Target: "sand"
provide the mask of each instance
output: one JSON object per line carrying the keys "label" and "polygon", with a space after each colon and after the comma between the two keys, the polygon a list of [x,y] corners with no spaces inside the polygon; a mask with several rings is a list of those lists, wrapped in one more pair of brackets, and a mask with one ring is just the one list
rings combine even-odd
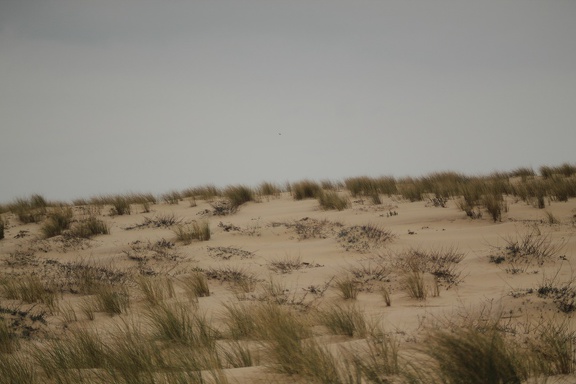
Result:
{"label": "sand", "polygon": [[[338,279],[361,267],[386,266],[388,273],[384,278],[366,281],[354,303],[371,321],[378,322],[407,346],[421,342],[427,326],[448,318],[456,322],[467,314],[483,308],[512,319],[518,323],[545,318],[565,319],[571,316],[560,311],[552,299],[538,296],[535,291],[547,277],[556,275],[559,282],[571,280],[576,259],[576,200],[550,203],[545,209],[559,220],[559,224],[548,224],[544,211],[521,201],[507,200],[508,210],[500,222],[494,222],[486,215],[480,219],[469,219],[450,199],[445,207],[435,207],[428,201],[410,202],[383,196],[381,205],[373,205],[370,200],[350,197],[351,207],[341,211],[322,211],[315,199],[296,201],[287,192],[275,197],[263,197],[260,201],[243,204],[236,213],[224,216],[212,216],[210,201],[197,200],[194,207],[186,200],[173,205],[163,203],[152,205],[149,212],[143,214],[141,206],[134,204],[130,215],[111,216],[108,207],[102,207],[98,216],[110,226],[110,233],[74,243],[66,241],[62,236],[42,240],[39,224],[22,224],[11,214],[2,215],[8,222],[4,240],[0,240],[0,263],[3,276],[37,274],[45,277],[53,273],[51,261],[101,265],[130,273],[162,273],[177,279],[193,270],[216,268],[240,269],[257,277],[262,283],[272,280],[283,285],[294,307],[299,303],[319,308],[344,303],[334,283]],[[453,284],[439,282],[437,295],[431,274],[426,277],[429,293],[425,300],[412,299],[402,285],[402,275],[395,267],[410,250],[451,250],[464,256],[455,268],[459,275]],[[505,253],[506,241],[536,229],[560,249],[541,265],[533,264],[512,273],[510,263],[490,263],[490,257]],[[46,315],[46,325],[35,324],[29,339],[40,344],[50,335],[66,335],[69,329],[84,327],[107,331],[122,317],[138,317],[145,300],[135,294],[128,314],[112,316],[99,312],[91,322],[78,312],[76,322],[66,319],[63,312]],[[211,230],[211,239],[184,244],[175,240],[174,228],[143,226],[144,220],[172,214],[182,223],[207,219]],[[199,308],[206,313],[216,327],[222,327],[223,304],[238,301],[238,292],[228,283],[210,279],[209,284],[211,295],[197,299]],[[296,382],[298,378],[274,373],[265,363],[254,367],[224,369],[228,378],[239,383]],[[355,241],[342,237],[343,229],[367,225],[387,231],[393,236],[387,241],[361,244],[361,236]],[[320,327],[316,327],[317,337],[328,345],[344,345],[359,339],[354,337],[332,336]],[[155,256],[146,246],[164,240],[175,244],[166,257]],[[59,301],[60,308],[77,308],[83,295],[66,292]],[[277,261],[300,262],[299,269],[284,272],[271,267]],[[383,286],[390,290],[391,305],[387,306],[380,291]],[[257,300],[259,293],[258,285],[254,292],[241,295],[244,300]],[[0,299],[1,307],[15,306],[14,301]],[[308,235],[299,235],[295,229],[307,226]],[[183,289],[176,283],[176,294],[182,299]],[[81,217],[81,208],[75,207],[75,218]],[[313,293],[328,286],[324,294]],[[134,284],[125,283],[135,292]]]}

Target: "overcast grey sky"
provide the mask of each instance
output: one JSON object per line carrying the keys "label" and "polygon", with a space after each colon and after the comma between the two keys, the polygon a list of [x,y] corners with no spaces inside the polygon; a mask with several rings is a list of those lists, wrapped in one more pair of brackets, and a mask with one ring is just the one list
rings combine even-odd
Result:
{"label": "overcast grey sky", "polygon": [[208,183],[257,185],[261,181],[340,178],[363,175],[417,176],[433,171],[450,170],[473,173],[576,162],[576,1],[484,0],[277,1],[137,0],[0,0],[0,203],[36,192],[52,199],[69,199],[106,193],[143,192],[159,193]]}

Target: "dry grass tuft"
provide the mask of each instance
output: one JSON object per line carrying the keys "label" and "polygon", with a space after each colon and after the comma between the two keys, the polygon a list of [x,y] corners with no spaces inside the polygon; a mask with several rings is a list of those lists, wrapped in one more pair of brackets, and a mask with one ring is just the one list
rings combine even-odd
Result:
{"label": "dry grass tuft", "polygon": [[301,200],[311,198],[318,198],[322,190],[319,184],[313,181],[309,180],[304,180],[302,181],[291,184],[290,188],[294,200]]}
{"label": "dry grass tuft", "polygon": [[93,216],[91,216],[79,222],[73,227],[69,233],[70,237],[83,238],[90,238],[97,235],[105,234],[109,234],[110,232],[108,225],[101,220]]}
{"label": "dry grass tuft", "polygon": [[334,283],[336,287],[339,291],[341,297],[346,300],[355,300],[360,290],[356,281],[352,278],[348,276],[344,276],[336,279]]}
{"label": "dry grass tuft", "polygon": [[189,276],[179,280],[183,283],[185,291],[187,295],[190,300],[194,300],[199,297],[206,297],[210,296],[210,292],[208,282],[206,276],[202,273],[198,272],[194,272]]}
{"label": "dry grass tuft", "polygon": [[64,231],[69,229],[70,227],[73,215],[71,208],[68,207],[64,208],[58,208],[52,211],[48,214],[48,218],[46,222],[42,225],[41,230],[45,238],[49,238],[63,234]]}
{"label": "dry grass tuft", "polygon": [[318,314],[318,319],[320,323],[328,328],[333,334],[359,337],[364,337],[367,333],[368,329],[364,315],[362,312],[352,305],[346,306],[342,306],[335,304],[323,310],[320,310]]}
{"label": "dry grass tuft", "polygon": [[337,192],[331,191],[324,192],[323,191],[318,194],[318,200],[321,208],[325,210],[332,210],[332,209],[336,210],[341,211],[349,207],[350,204],[348,198],[340,196]]}
{"label": "dry grass tuft", "polygon": [[202,241],[207,241],[210,239],[211,235],[209,224],[207,221],[195,222],[185,225],[178,225],[174,231],[175,234],[178,241],[181,241],[185,244],[190,244],[193,240]]}

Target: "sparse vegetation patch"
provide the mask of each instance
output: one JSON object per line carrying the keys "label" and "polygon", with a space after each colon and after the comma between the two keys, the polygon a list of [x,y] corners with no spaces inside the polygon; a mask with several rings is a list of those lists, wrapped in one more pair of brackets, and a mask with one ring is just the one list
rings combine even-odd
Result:
{"label": "sparse vegetation patch", "polygon": [[514,235],[503,237],[505,243],[505,247],[497,246],[492,247],[497,251],[495,254],[490,255],[490,261],[497,264],[505,262],[509,266],[506,270],[512,273],[525,272],[529,267],[536,266],[542,266],[547,262],[555,261],[560,255],[566,244],[566,240],[553,241],[550,233],[545,234],[536,226],[523,233],[518,232]]}
{"label": "sparse vegetation patch", "polygon": [[340,231],[337,236],[337,240],[346,251],[357,251],[355,252],[365,253],[376,248],[382,247],[384,244],[393,240],[394,236],[391,231],[385,229],[375,225],[369,224],[368,225],[345,227]]}
{"label": "sparse vegetation patch", "polygon": [[327,219],[319,220],[307,217],[302,218],[302,219],[291,222],[275,222],[270,225],[273,227],[277,227],[282,226],[294,230],[298,236],[299,240],[313,239],[316,238],[324,239],[332,236],[336,234],[339,228],[343,227],[343,223],[328,221]]}
{"label": "sparse vegetation patch", "polygon": [[239,248],[231,247],[207,247],[208,252],[211,257],[216,259],[223,260],[229,260],[233,257],[238,257],[241,259],[247,259],[255,257],[253,252],[246,251]]}

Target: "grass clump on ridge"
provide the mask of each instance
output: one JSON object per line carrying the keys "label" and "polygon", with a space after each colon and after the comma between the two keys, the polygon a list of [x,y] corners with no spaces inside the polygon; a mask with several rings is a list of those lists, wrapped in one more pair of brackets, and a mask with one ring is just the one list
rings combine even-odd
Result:
{"label": "grass clump on ridge", "polygon": [[91,216],[76,224],[70,231],[70,236],[74,237],[83,238],[90,238],[96,235],[109,234],[110,232],[108,225],[101,220],[93,216]]}
{"label": "grass clump on ridge", "polygon": [[17,216],[20,222],[24,224],[40,222],[45,216],[48,203],[44,197],[35,193],[27,199],[21,198],[16,199],[14,202],[8,205],[9,210]]}
{"label": "grass clump on ridge", "polygon": [[172,191],[162,194],[161,198],[161,200],[171,205],[177,205],[179,202],[183,197],[181,193],[177,191]]}
{"label": "grass clump on ridge", "polygon": [[112,201],[112,208],[111,210],[112,214],[117,215],[129,215],[131,212],[131,207],[130,202],[126,197],[122,196],[116,196]]}
{"label": "grass clump on ridge", "polygon": [[48,238],[60,235],[66,230],[68,230],[70,227],[73,215],[71,208],[68,207],[64,208],[58,208],[49,213],[47,221],[42,225],[41,230],[45,238]]}
{"label": "grass clump on ridge", "polygon": [[340,196],[337,192],[331,191],[326,192],[322,191],[318,195],[318,200],[321,208],[325,210],[329,210],[334,209],[340,211],[345,209],[349,207],[349,201],[347,198]]}
{"label": "grass clump on ridge", "polygon": [[269,182],[262,182],[258,188],[258,194],[262,196],[270,196],[277,197],[281,194],[281,190],[276,184]]}
{"label": "grass clump on ridge", "polygon": [[354,197],[359,196],[374,196],[378,194],[385,194],[389,196],[397,193],[396,181],[394,177],[384,177],[374,178],[366,176],[361,176],[359,177],[352,177],[344,179],[344,183],[346,187]]}
{"label": "grass clump on ridge", "polygon": [[319,184],[313,181],[309,180],[303,180],[303,181],[292,183],[290,187],[291,192],[294,200],[301,200],[311,198],[318,198],[322,190]]}
{"label": "grass clump on ridge", "polygon": [[248,187],[241,185],[236,186],[230,186],[224,189],[223,193],[224,197],[230,201],[230,207],[232,211],[236,211],[241,205],[246,203],[250,201],[254,201],[254,193],[252,189]]}

